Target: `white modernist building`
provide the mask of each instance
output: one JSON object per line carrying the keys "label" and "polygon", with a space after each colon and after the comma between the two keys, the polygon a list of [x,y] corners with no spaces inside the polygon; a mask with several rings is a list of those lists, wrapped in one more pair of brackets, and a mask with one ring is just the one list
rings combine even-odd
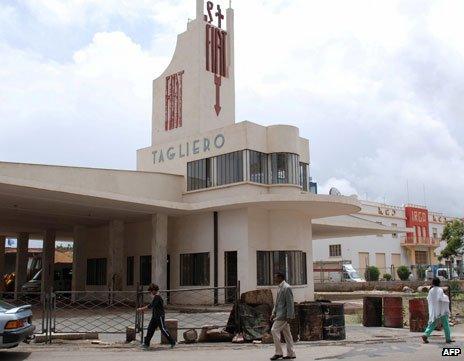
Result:
{"label": "white modernist building", "polygon": [[[73,240],[73,290],[134,290],[137,284],[145,285],[155,281],[163,289],[233,286],[240,280],[242,292],[271,285],[273,272],[283,270],[294,287],[297,301],[313,299],[312,254],[312,239],[349,234],[389,233],[392,229],[372,222],[359,221],[354,225],[320,219],[356,213],[362,208],[357,199],[350,197],[312,194],[308,191],[310,154],[308,140],[300,137],[298,128],[290,125],[263,126],[249,122],[236,123],[235,113],[234,60],[234,12],[230,7],[223,16],[220,6],[198,0],[196,18],[188,22],[187,30],[178,36],[176,51],[168,67],[153,83],[152,145],[137,151],[137,171],[99,169],[8,163],[0,163],[0,235],[18,238],[16,291],[25,281],[28,240],[32,237],[44,239],[44,274],[53,274],[53,245],[56,239]],[[44,276],[42,289],[48,289],[52,282]],[[0,245],[0,261],[5,252]]]}
{"label": "white modernist building", "polygon": [[[375,266],[379,268],[381,275],[387,273],[396,278],[395,270],[402,264],[413,269],[422,266],[435,265],[439,263],[437,256],[444,243],[441,239],[446,223],[457,218],[438,213],[429,211],[426,206],[414,205],[397,206],[362,200],[361,205],[361,211],[349,218],[376,223],[393,229],[406,230],[406,232],[393,232],[389,234],[375,234],[363,236],[358,235],[350,237],[330,237],[313,241],[314,259],[316,263],[320,261],[343,261],[350,262],[362,275],[368,266]],[[459,259],[456,266],[462,269],[462,263]]]}

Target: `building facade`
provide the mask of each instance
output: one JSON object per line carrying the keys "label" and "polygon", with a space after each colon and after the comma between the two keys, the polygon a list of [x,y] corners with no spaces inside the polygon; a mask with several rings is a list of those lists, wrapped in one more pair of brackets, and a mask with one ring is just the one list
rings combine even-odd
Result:
{"label": "building facade", "polygon": [[[361,201],[361,211],[355,216],[380,225],[406,230],[403,232],[393,232],[389,234],[376,234],[364,236],[331,238],[314,241],[314,261],[332,261],[343,260],[351,263],[363,275],[366,267],[373,266],[378,267],[382,275],[386,273],[391,274],[395,279],[396,275],[395,269],[404,264],[413,270],[421,267],[439,264],[437,256],[445,243],[441,240],[444,228],[447,222],[451,221],[456,218],[439,213],[429,211],[425,206],[413,205],[396,206],[375,202]],[[458,267],[462,266],[461,261],[458,261]]]}
{"label": "building facade", "polygon": [[[283,271],[294,288],[296,301],[313,300],[313,239],[352,233],[392,232],[389,227],[359,220],[352,226],[320,219],[357,213],[361,208],[357,198],[335,195],[318,195],[310,192],[309,172],[310,156],[308,140],[300,136],[298,128],[290,125],[263,126],[250,122],[235,122],[234,11],[230,8],[223,12],[220,4],[198,0],[196,18],[188,22],[186,31],[178,36],[176,50],[168,67],[153,83],[152,145],[137,151],[137,171],[132,171],[8,163],[0,164],[0,246],[5,237],[17,237],[16,278],[16,292],[26,280],[26,260],[29,238],[43,238],[43,274],[52,274],[55,240],[73,240],[73,292],[100,290],[134,290],[138,284],[158,283],[162,289],[172,289],[235,286],[240,280],[242,292],[271,286],[274,271]],[[52,282],[45,276],[42,281],[42,290],[50,289]],[[0,247],[0,273],[3,273],[1,260],[5,250]]]}

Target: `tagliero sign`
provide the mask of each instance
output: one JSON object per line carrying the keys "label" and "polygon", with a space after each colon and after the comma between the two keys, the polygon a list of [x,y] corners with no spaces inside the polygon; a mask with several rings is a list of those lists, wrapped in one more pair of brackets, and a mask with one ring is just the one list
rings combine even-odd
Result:
{"label": "tagliero sign", "polygon": [[166,149],[156,150],[152,152],[153,156],[153,160],[154,164],[162,163],[166,160],[172,160],[178,158],[182,158],[201,153],[205,153],[210,151],[212,149],[220,149],[224,146],[225,142],[225,136],[222,134],[217,134],[214,138],[206,137],[200,139],[196,139],[189,142],[181,143],[177,146],[172,146]]}

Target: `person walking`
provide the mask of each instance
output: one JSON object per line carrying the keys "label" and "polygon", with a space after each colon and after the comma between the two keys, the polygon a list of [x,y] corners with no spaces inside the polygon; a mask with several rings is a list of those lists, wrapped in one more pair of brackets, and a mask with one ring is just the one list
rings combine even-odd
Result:
{"label": "person walking", "polygon": [[[293,339],[290,328],[289,321],[294,318],[294,299],[292,290],[289,284],[285,280],[285,275],[279,272],[274,275],[274,282],[278,287],[277,295],[275,305],[271,317],[271,323],[273,320],[273,324],[271,330],[275,347],[275,355],[270,358],[271,360],[286,359],[295,359],[296,355],[294,349]],[[285,339],[287,351],[287,356],[284,357],[281,342],[281,333],[283,333]]]}
{"label": "person walking", "polygon": [[150,345],[151,340],[157,328],[160,328],[161,332],[166,338],[169,342],[172,349],[176,343],[169,333],[166,327],[165,321],[165,317],[164,302],[162,298],[159,294],[159,286],[155,284],[149,284],[148,290],[151,294],[153,298],[150,304],[146,306],[137,309],[138,312],[144,312],[149,309],[153,310],[152,311],[152,317],[148,326],[147,333],[142,346],[143,348],[148,349]]}
{"label": "person walking", "polygon": [[429,322],[427,327],[422,338],[424,343],[429,343],[428,338],[436,327],[437,321],[440,320],[443,326],[444,331],[445,335],[446,343],[452,343],[450,328],[449,324],[450,306],[450,301],[448,297],[440,286],[440,279],[436,277],[432,281],[432,287],[429,291],[427,299],[428,300]]}

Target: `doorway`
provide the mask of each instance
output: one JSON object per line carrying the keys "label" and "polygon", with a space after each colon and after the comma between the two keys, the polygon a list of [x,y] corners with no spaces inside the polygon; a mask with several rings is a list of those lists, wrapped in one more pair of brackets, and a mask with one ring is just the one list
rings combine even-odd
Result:
{"label": "doorway", "polygon": [[[237,266],[237,251],[226,251],[225,254],[225,287],[233,287],[237,286],[238,281]],[[225,294],[225,299],[226,303],[231,303],[235,301],[236,289],[234,288],[227,288]]]}

